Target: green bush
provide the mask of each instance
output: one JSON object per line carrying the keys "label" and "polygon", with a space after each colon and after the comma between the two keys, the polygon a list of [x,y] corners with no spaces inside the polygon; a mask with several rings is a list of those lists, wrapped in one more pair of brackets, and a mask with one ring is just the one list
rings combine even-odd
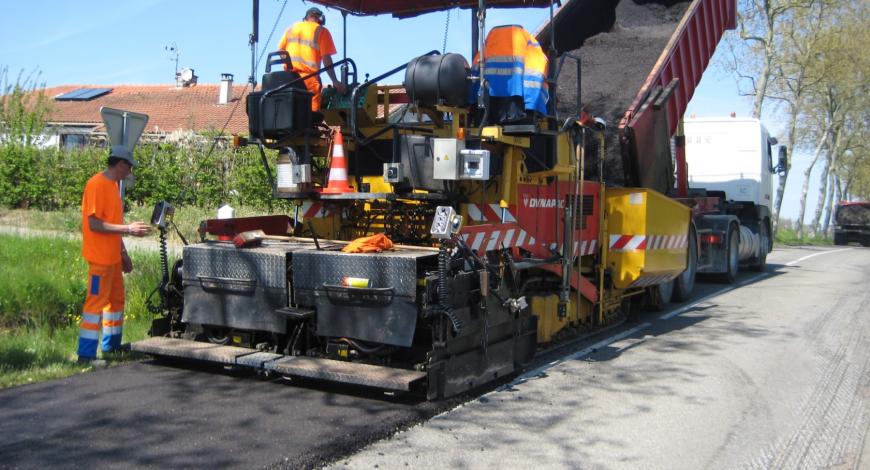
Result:
{"label": "green bush", "polygon": [[[226,203],[271,212],[277,207],[290,206],[273,200],[272,194],[260,156],[255,148],[229,149],[216,149],[210,153],[208,145],[197,148],[184,148],[171,144],[145,143],[136,148],[135,157],[141,164],[132,171],[136,180],[125,196],[128,204],[151,207],[156,201],[165,200],[179,207],[193,206],[205,209],[214,209]],[[105,168],[107,155],[106,149],[90,147],[68,151],[7,143],[0,145],[0,206],[13,209],[24,208],[43,210],[54,210],[76,207],[80,204],[82,190],[88,179]]]}

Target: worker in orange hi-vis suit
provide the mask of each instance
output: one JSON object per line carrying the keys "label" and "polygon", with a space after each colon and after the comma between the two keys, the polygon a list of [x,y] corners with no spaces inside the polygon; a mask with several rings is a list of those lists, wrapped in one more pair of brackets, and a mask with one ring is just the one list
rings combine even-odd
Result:
{"label": "worker in orange hi-vis suit", "polygon": [[[325,16],[319,8],[313,7],[307,11],[303,21],[298,22],[286,30],[278,45],[278,50],[286,50],[292,63],[290,70],[302,76],[317,72],[321,67],[321,61],[328,69],[326,70],[339,94],[345,94],[347,90],[346,85],[338,79],[332,66],[333,62],[331,56],[337,52],[331,34],[325,27]],[[319,111],[321,106],[321,91],[322,87],[319,75],[315,75],[305,80],[305,85],[308,90],[313,93],[312,104],[312,111]]]}
{"label": "worker in orange hi-vis suit", "polygon": [[[548,58],[537,41],[528,31],[517,25],[494,26],[487,35],[484,49],[485,67],[483,75],[488,85],[488,93],[490,97],[518,97],[524,109],[546,115],[549,95],[546,79],[548,71]],[[474,59],[472,73],[479,76],[479,53]]]}
{"label": "worker in orange hi-vis suit", "polygon": [[109,156],[106,169],[92,176],[87,182],[82,195],[82,256],[88,263],[88,283],[87,294],[83,309],[78,348],[79,363],[96,366],[106,365],[104,361],[96,359],[99,336],[102,329],[101,349],[104,353],[127,349],[121,343],[124,315],[125,293],[122,273],[132,272],[133,266],[122,240],[122,235],[145,236],[151,228],[143,222],[138,221],[127,225],[123,224],[123,206],[118,183],[128,176],[137,164],[129,150],[123,146],[114,146]]}

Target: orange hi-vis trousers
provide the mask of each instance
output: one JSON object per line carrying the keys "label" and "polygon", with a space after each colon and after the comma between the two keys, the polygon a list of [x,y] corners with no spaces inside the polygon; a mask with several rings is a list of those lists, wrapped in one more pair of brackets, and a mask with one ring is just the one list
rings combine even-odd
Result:
{"label": "orange hi-vis trousers", "polygon": [[78,346],[78,357],[95,358],[97,354],[97,344],[100,339],[100,331],[102,330],[101,348],[104,353],[120,348],[124,318],[125,294],[122,267],[120,263],[108,266],[89,263],[87,296],[84,304]]}

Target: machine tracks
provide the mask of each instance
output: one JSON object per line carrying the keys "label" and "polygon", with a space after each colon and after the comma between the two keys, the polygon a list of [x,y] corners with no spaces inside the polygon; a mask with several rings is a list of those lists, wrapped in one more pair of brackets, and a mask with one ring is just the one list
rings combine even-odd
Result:
{"label": "machine tracks", "polygon": [[870,335],[865,327],[851,330],[847,340],[832,348],[824,344],[825,340],[836,336],[827,336],[824,330],[831,328],[853,328],[861,322],[850,321],[862,312],[862,307],[870,300],[870,296],[865,295],[848,297],[818,315],[829,319],[840,317],[840,321],[830,321],[816,333],[814,340],[819,349],[818,353],[825,358],[816,384],[803,400],[796,413],[800,418],[798,426],[766,448],[745,467],[755,469],[780,468],[825,468],[853,462],[852,468],[859,468],[863,442],[870,424],[870,359],[866,352],[870,346]]}

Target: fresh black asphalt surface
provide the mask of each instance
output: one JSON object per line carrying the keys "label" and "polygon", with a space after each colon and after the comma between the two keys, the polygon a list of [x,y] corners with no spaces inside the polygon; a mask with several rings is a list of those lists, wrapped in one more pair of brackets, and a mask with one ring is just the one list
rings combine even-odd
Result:
{"label": "fresh black asphalt surface", "polygon": [[291,385],[285,380],[266,381],[249,374],[233,374],[220,369],[186,367],[182,364],[167,365],[147,361],[90,372],[59,380],[2,390],[0,396],[0,468],[218,468],[311,467],[334,455],[348,452],[391,433],[399,426],[430,417],[446,404],[421,403],[358,390]]}
{"label": "fresh black asphalt surface", "polygon": [[[438,403],[426,402],[414,397],[388,396],[379,392],[321,383],[262,379],[251,373],[226,370],[221,367],[187,363],[165,363],[146,361],[94,371],[53,381],[0,390],[0,468],[313,468],[350,454],[371,443],[468,401],[486,390]],[[590,345],[610,330],[542,357],[536,363],[545,362]],[[697,284],[695,299],[724,287],[713,284]],[[631,322],[614,330],[631,328]]]}

